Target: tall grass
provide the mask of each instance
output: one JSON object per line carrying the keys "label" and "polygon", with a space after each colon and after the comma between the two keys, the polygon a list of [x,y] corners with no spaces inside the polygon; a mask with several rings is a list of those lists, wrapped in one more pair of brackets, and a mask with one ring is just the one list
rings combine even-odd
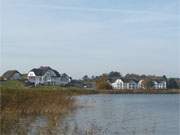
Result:
{"label": "tall grass", "polygon": [[32,90],[6,89],[4,88],[0,90],[1,92],[1,100],[0,104],[1,108],[0,116],[1,126],[0,124],[2,134],[8,134],[8,133],[10,129],[14,129],[17,124],[22,117],[26,116],[42,116],[40,115],[47,116],[62,116],[66,114],[75,108],[75,102],[74,98],[70,95],[65,94],[61,91],[53,90]]}
{"label": "tall grass", "polygon": [[62,91],[52,90],[25,90],[5,89],[1,89],[1,111],[4,112],[14,112],[14,111],[27,114],[36,113],[43,113],[41,114],[48,113],[60,113],[69,108],[72,107],[74,101],[71,95],[64,94]]}

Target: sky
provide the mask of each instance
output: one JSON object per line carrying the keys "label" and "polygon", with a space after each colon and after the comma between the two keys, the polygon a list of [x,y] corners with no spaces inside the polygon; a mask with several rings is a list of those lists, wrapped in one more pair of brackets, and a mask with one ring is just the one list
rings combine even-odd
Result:
{"label": "sky", "polygon": [[15,0],[1,0],[0,13],[1,17],[0,25],[1,47],[0,72],[1,74],[7,70],[12,69],[18,69],[21,73],[25,73],[33,68],[37,68],[41,66],[50,66],[62,73],[66,73],[70,75],[74,78],[80,78],[84,75],[97,75],[112,71],[118,71],[123,74],[130,73],[145,74],[166,75],[169,77],[180,77],[180,38],[180,11],[179,9],[180,5],[179,0],[92,0]]}

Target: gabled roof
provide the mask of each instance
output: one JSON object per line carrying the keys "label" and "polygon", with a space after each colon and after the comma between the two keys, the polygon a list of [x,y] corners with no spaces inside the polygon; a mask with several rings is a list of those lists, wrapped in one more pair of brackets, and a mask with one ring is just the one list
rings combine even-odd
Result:
{"label": "gabled roof", "polygon": [[155,79],[151,81],[159,83],[166,82],[166,80],[161,80]]}
{"label": "gabled roof", "polygon": [[139,81],[134,79],[130,79],[132,80],[129,80],[129,83],[135,82],[136,83],[140,82]]}
{"label": "gabled roof", "polygon": [[68,81],[66,80],[71,80],[73,78],[69,77],[66,73],[62,73],[64,74],[61,74],[61,80]]}
{"label": "gabled roof", "polygon": [[[130,79],[124,78],[120,77],[122,78],[118,78],[121,80],[125,83],[129,83],[133,81],[133,82],[138,83],[140,81],[135,79]],[[118,80],[117,78],[114,82],[113,80],[114,83],[117,79]],[[111,82],[112,84],[112,81],[110,81]]]}
{"label": "gabled roof", "polygon": [[2,77],[6,79],[10,79],[15,73],[19,73],[21,75],[17,70],[9,70],[5,72],[2,76]]}
{"label": "gabled roof", "polygon": [[55,70],[50,67],[45,67],[43,66],[39,68],[35,68],[30,71],[33,71],[34,72],[36,76],[43,76],[48,70],[52,70],[56,75],[57,77],[61,77],[60,76],[59,72]]}
{"label": "gabled roof", "polygon": [[123,79],[121,78],[115,78],[117,79],[114,78],[112,79],[108,79],[109,84],[110,83],[113,83],[117,81],[118,80],[122,80],[123,82]]}
{"label": "gabled roof", "polygon": [[133,82],[138,83],[139,81],[140,80],[132,79],[123,78],[123,80],[122,78],[123,82],[128,83]]}
{"label": "gabled roof", "polygon": [[165,81],[167,81],[167,79],[162,76],[150,76],[147,78],[153,81],[155,81],[159,83]]}

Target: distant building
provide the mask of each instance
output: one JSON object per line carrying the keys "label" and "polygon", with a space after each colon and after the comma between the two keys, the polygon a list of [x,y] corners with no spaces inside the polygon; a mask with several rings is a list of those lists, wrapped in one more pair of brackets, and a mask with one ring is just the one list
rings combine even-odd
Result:
{"label": "distant building", "polygon": [[113,83],[111,84],[114,89],[139,89],[143,88],[142,80],[138,81],[134,79],[128,79],[120,78],[122,79],[118,79]]}
{"label": "distant building", "polygon": [[155,80],[151,81],[153,82],[153,88],[156,89],[166,89],[167,87],[167,82],[164,80]]}
{"label": "distant building", "polygon": [[3,79],[6,80],[17,80],[21,79],[22,76],[21,73],[20,73],[16,70],[9,70],[5,72],[2,76]]}
{"label": "distant building", "polygon": [[145,89],[144,82],[144,80],[142,79],[138,81],[138,88],[141,89]]}
{"label": "distant building", "polygon": [[61,75],[58,71],[55,70],[50,67],[46,66],[43,66],[39,68],[35,68],[29,71],[27,77],[27,78],[29,82],[34,84],[36,85],[40,84],[49,85],[65,85],[71,82],[71,78],[66,74],[65,73]]}
{"label": "distant building", "polygon": [[[117,79],[115,82],[111,83],[112,87],[115,89],[145,89],[144,82],[143,84],[144,80],[143,79],[141,80],[130,79],[120,78],[122,79]],[[159,79],[152,79],[152,88],[157,89],[165,89],[167,88],[167,84],[166,80],[162,78],[157,78]]]}
{"label": "distant building", "polygon": [[113,83],[111,84],[114,90],[115,89],[124,89],[124,85],[125,87],[123,80],[122,79],[118,79]]}
{"label": "distant building", "polygon": [[177,84],[178,88],[180,88],[180,78],[176,78],[175,80]]}

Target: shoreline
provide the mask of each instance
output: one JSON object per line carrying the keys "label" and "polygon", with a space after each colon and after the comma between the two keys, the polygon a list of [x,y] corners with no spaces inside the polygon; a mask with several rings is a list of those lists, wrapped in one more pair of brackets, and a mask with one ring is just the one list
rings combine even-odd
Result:
{"label": "shoreline", "polygon": [[[53,89],[52,87],[26,88],[28,87],[18,88],[4,88],[0,87],[1,101],[0,105],[1,107],[0,117],[1,125],[1,132],[4,134],[11,134],[11,130],[8,129],[12,129],[18,132],[22,131],[22,127],[15,126],[20,124],[22,119],[26,118],[31,121],[34,121],[37,116],[44,116],[48,118],[49,120],[48,124],[49,123],[48,127],[49,131],[53,132],[53,125],[57,125],[57,120],[61,120],[61,118],[63,118],[75,109],[79,109],[76,101],[75,96],[93,96],[103,94],[135,94],[148,94],[180,94],[180,89],[164,90],[153,90],[147,91],[138,90],[134,91],[130,90],[99,90],[91,89],[69,88],[63,88],[57,87]],[[26,129],[24,132],[26,133],[27,131]]]}
{"label": "shoreline", "polygon": [[180,89],[167,89],[165,90],[95,90],[98,91],[99,93],[106,94],[180,94]]}

